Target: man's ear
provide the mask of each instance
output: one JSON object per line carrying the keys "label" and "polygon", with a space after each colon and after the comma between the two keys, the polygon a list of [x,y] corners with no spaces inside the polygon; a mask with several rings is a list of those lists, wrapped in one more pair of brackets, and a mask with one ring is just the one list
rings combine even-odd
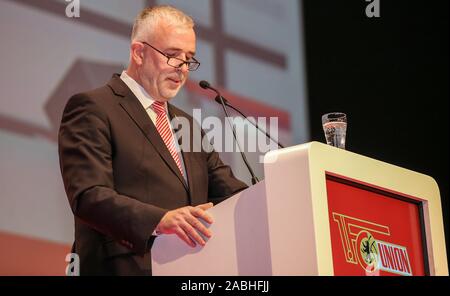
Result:
{"label": "man's ear", "polygon": [[131,46],[131,58],[134,63],[140,66],[141,65],[143,64],[144,46],[140,43],[132,43]]}

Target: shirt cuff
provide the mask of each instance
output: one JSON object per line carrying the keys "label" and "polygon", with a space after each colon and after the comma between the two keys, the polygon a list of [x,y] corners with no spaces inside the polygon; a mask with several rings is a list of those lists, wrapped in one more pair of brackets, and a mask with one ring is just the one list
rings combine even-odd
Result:
{"label": "shirt cuff", "polygon": [[152,234],[152,236],[158,236],[162,234],[158,229],[155,229]]}

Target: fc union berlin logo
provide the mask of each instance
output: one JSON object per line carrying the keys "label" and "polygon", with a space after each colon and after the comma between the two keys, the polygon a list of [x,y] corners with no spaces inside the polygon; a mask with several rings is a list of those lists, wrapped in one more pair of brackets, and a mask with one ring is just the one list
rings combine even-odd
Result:
{"label": "fc union berlin logo", "polygon": [[412,276],[412,271],[406,247],[379,240],[374,237],[378,235],[390,236],[389,227],[382,225],[333,212],[333,219],[338,225],[341,240],[346,262],[352,264],[359,264],[365,270],[367,274],[377,274],[380,270],[401,275]]}

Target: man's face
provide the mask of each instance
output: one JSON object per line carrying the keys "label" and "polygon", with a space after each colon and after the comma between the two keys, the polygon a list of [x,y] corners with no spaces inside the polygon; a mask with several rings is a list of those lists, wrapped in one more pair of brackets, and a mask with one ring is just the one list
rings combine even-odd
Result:
{"label": "man's face", "polygon": [[[167,101],[174,97],[187,80],[189,74],[186,64],[179,68],[175,68],[167,64],[167,58],[149,46],[144,45],[143,54],[143,63],[139,70],[139,74],[142,85],[147,92],[151,95],[153,99],[160,101]],[[150,40],[145,40],[150,44],[168,56],[173,57],[187,61],[191,59],[195,54],[196,48],[196,38],[194,30],[166,25],[167,24],[161,22]]]}

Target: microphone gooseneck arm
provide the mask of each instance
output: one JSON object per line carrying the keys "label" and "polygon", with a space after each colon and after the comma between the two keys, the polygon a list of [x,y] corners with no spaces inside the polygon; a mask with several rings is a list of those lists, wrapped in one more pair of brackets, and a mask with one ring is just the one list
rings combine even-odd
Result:
{"label": "microphone gooseneck arm", "polygon": [[[285,146],[283,145],[278,141],[274,139],[273,138],[268,132],[263,129],[259,127],[258,123],[256,121],[254,122],[251,120],[237,108],[230,104],[226,99],[222,97],[226,106],[231,108],[237,112],[242,116],[248,121],[252,124],[260,131],[265,134],[267,138],[268,138],[278,145],[279,148],[285,148]],[[221,103],[220,100],[219,96],[217,96],[215,100],[216,102]]]}
{"label": "microphone gooseneck arm", "polygon": [[254,185],[259,182],[259,180],[255,175],[247,159],[245,154],[242,149],[237,138],[235,128],[233,124],[231,122],[230,117],[227,111],[225,101],[223,97],[221,95],[219,91],[212,87],[211,86],[207,81],[202,80],[199,84],[203,89],[209,89],[214,91],[218,96],[218,97],[223,109],[226,116],[227,121],[231,128],[233,133],[233,136],[237,145],[242,158],[250,174],[252,179],[251,180],[253,185]]}

